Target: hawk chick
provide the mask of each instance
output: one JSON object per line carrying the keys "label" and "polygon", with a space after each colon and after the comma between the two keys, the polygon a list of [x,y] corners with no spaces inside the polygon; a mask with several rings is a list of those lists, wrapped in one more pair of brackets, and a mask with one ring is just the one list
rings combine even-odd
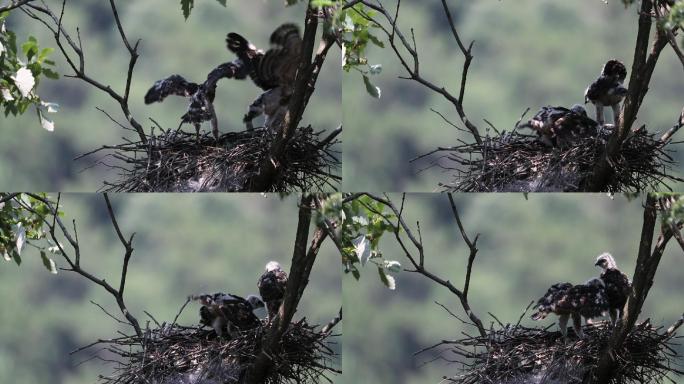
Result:
{"label": "hawk chick", "polygon": [[283,299],[288,277],[286,273],[278,262],[271,261],[265,266],[265,271],[260,277],[257,285],[261,296],[266,305],[269,323],[275,317],[278,312]]}
{"label": "hawk chick", "polygon": [[623,85],[627,73],[624,64],[617,60],[611,58],[604,66],[600,76],[585,90],[585,104],[591,102],[596,106],[597,122],[603,126],[604,122],[603,107],[608,106],[612,107],[613,111],[614,124],[617,125],[619,114],[620,103],[627,94],[627,90]]}
{"label": "hawk chick", "polygon": [[302,39],[298,25],[286,23],[279,27],[271,34],[270,41],[272,47],[264,53],[239,34],[235,33],[229,33],[226,38],[227,48],[238,56],[249,68],[249,76],[255,84],[264,91],[249,107],[248,111],[243,120],[248,130],[253,128],[252,119],[264,114],[266,119],[264,125],[270,128],[275,126],[281,122],[291,95],[302,52]]}
{"label": "hawk chick", "polygon": [[556,107],[548,106],[544,107],[526,123],[519,126],[521,128],[530,128],[536,132],[541,142],[549,146],[557,146],[562,147],[569,143],[573,137],[578,136],[582,137],[596,135],[598,124],[593,120],[588,117],[586,111],[583,106],[576,104],[570,109],[558,106]]}
{"label": "hawk chick", "polygon": [[622,318],[623,314],[622,312],[631,291],[631,283],[628,277],[618,269],[615,261],[612,255],[606,252],[598,256],[595,265],[600,267],[602,271],[600,278],[605,285],[605,289],[609,307],[609,315],[614,326],[617,322],[617,320]]}
{"label": "hawk chick", "polygon": [[559,316],[559,326],[564,339],[567,339],[567,322],[571,316],[573,320],[573,328],[580,339],[584,337],[581,318],[591,319],[602,316],[608,309],[608,304],[604,284],[602,280],[597,277],[588,281],[584,284],[576,285],[567,282],[554,284],[547,291],[545,295],[538,300],[536,307],[536,312],[531,315],[532,320],[540,320],[545,318],[548,314],[553,313]]}
{"label": "hawk chick", "polygon": [[212,295],[206,295],[192,296],[191,299],[199,301],[202,305],[199,312],[201,324],[212,327],[219,338],[227,331],[231,338],[234,337],[237,331],[255,328],[261,324],[259,318],[255,315],[254,311],[260,308],[264,307],[264,303],[257,295],[250,295],[245,299],[236,295],[220,293],[216,293]]}

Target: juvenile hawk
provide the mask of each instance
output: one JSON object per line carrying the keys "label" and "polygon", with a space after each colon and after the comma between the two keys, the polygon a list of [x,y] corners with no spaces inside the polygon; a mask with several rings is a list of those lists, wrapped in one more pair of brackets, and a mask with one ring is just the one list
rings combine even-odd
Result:
{"label": "juvenile hawk", "polygon": [[258,281],[258,286],[259,292],[264,302],[265,302],[268,314],[268,321],[270,322],[277,314],[283,299],[288,277],[286,272],[284,271],[279,263],[275,261],[271,261],[265,266],[265,271],[260,277]]}
{"label": "juvenile hawk", "polygon": [[286,23],[277,28],[270,37],[272,47],[265,52],[257,48],[242,36],[236,33],[229,33],[226,40],[228,49],[237,55],[238,59],[220,65],[210,72],[204,83],[198,84],[188,81],[179,75],[174,75],[156,82],[145,96],[146,104],[163,101],[167,95],[176,95],[190,98],[190,104],[186,113],[182,117],[181,122],[194,124],[199,138],[200,124],[210,120],[214,137],[218,139],[218,124],[213,104],[217,82],[223,78],[245,79],[248,75],[258,87],[265,91],[251,105],[243,120],[248,129],[252,129],[252,120],[262,114],[266,116],[265,127],[273,127],[280,123],[285,115],[300,60],[302,48],[302,40],[299,29],[295,24]]}
{"label": "juvenile hawk", "polygon": [[519,126],[521,128],[530,128],[536,132],[541,142],[549,146],[564,146],[576,136],[596,136],[598,124],[593,120],[588,117],[586,111],[583,106],[576,104],[570,109],[565,108],[560,106],[556,107],[548,106],[544,107],[526,123]]}
{"label": "juvenile hawk", "polygon": [[229,33],[226,38],[227,48],[238,56],[250,69],[249,76],[256,86],[265,91],[250,105],[248,111],[243,120],[249,130],[253,128],[252,120],[264,113],[266,119],[264,125],[269,128],[281,122],[291,95],[302,52],[302,39],[298,25],[287,23],[277,28],[270,36],[271,48],[265,52],[258,49],[245,38],[237,33]]}
{"label": "juvenile hawk", "polygon": [[221,64],[209,73],[205,82],[201,84],[194,83],[187,80],[181,76],[176,74],[156,82],[148,91],[145,96],[145,103],[150,104],[156,102],[162,102],[167,96],[172,95],[185,97],[191,99],[186,113],[181,118],[181,124],[186,123],[193,124],[197,132],[198,140],[200,127],[203,122],[210,121],[214,137],[218,139],[219,135],[217,119],[213,104],[217,82],[222,78],[230,78],[243,79],[247,77],[247,69],[239,59],[232,62]]}
{"label": "juvenile hawk", "polygon": [[614,326],[617,322],[617,320],[623,317],[623,310],[631,291],[631,283],[628,277],[618,269],[615,261],[611,254],[606,252],[598,256],[595,265],[600,267],[602,271],[600,278],[605,283],[605,289],[609,307],[609,315]]}
{"label": "juvenile hawk", "polygon": [[620,109],[620,103],[627,94],[627,89],[622,85],[625,79],[627,74],[625,65],[616,59],[610,59],[604,66],[600,76],[585,90],[585,104],[591,102],[596,106],[597,122],[603,126],[604,122],[603,106],[608,106],[612,107],[613,111],[614,124],[617,125]]}
{"label": "juvenile hawk", "polygon": [[212,295],[205,294],[191,297],[194,300],[199,301],[202,305],[199,312],[201,324],[212,327],[219,338],[227,331],[230,336],[234,337],[237,331],[255,328],[261,324],[259,318],[253,313],[256,309],[264,307],[264,303],[257,295],[250,295],[245,299],[236,295],[220,293],[216,293]]}
{"label": "juvenile hawk", "polygon": [[538,300],[536,308],[536,312],[531,315],[532,320],[540,320],[545,318],[548,314],[553,313],[559,316],[559,326],[564,339],[567,339],[567,322],[571,316],[573,320],[573,327],[579,338],[583,338],[584,334],[582,328],[582,317],[589,319],[602,316],[608,309],[608,303],[605,289],[603,281],[597,277],[588,281],[584,284],[576,285],[567,282],[554,284],[547,291],[545,295]]}

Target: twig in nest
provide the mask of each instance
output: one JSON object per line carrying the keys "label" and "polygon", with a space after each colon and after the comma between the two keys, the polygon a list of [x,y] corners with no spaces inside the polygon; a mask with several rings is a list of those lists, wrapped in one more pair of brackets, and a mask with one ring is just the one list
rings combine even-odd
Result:
{"label": "twig in nest", "polygon": [[[125,336],[108,340],[100,340],[77,351],[82,351],[99,345],[117,360],[108,357],[106,361],[114,363],[113,373],[109,376],[100,378],[100,382],[107,384],[134,383],[153,383],[162,384],[199,383],[210,384],[238,383],[253,360],[266,330],[266,326],[240,332],[238,336],[230,340],[217,339],[212,331],[199,328],[163,323],[153,329],[146,329],[143,338],[136,336]],[[292,383],[319,383],[331,373],[336,373],[332,362],[335,355],[329,345],[330,334],[320,331],[317,326],[308,325],[303,318],[298,322],[290,324],[277,349],[273,351],[274,368],[267,376],[265,383],[271,384]],[[96,355],[91,358],[106,360]]]}
{"label": "twig in nest", "polygon": [[[572,145],[562,148],[546,146],[535,137],[514,131],[486,137],[481,145],[476,143],[464,143],[460,145],[436,150],[412,160],[412,162],[425,159],[437,153],[443,154],[436,158],[432,158],[428,167],[439,167],[454,173],[452,182],[440,184],[444,191],[479,192],[527,192],[556,191],[573,192],[586,191],[595,165],[604,151],[607,132],[598,137],[579,137],[574,139]],[[618,156],[610,160],[614,171],[607,185],[608,191],[617,192],[656,190],[663,187],[668,188],[667,181],[684,181],[670,173],[675,162],[659,138],[643,129],[638,129],[630,134],[624,142]]]}
{"label": "twig in nest", "polygon": [[[274,137],[265,128],[223,134],[217,141],[206,132],[198,141],[196,135],[178,130],[161,130],[160,134],[147,136],[147,143],[130,141],[114,146],[106,146],[80,156],[79,158],[101,153],[106,153],[98,162],[119,171],[119,179],[113,182],[105,182],[104,190],[116,192],[145,192],[250,191],[250,181],[256,174],[261,160],[268,155],[268,149]],[[339,141],[335,139],[339,129],[328,137],[321,139],[322,132],[315,132],[310,127],[297,129],[279,165],[279,173],[274,184],[265,192],[322,191],[337,190],[341,179],[339,153],[335,148]],[[117,163],[109,164],[104,162],[104,158],[113,158]]]}

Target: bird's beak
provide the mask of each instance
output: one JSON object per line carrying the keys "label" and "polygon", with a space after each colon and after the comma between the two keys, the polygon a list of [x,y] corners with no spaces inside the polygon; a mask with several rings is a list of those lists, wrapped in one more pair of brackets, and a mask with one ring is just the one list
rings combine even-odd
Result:
{"label": "bird's beak", "polygon": [[603,261],[597,261],[595,264],[595,266],[600,266],[602,262]]}

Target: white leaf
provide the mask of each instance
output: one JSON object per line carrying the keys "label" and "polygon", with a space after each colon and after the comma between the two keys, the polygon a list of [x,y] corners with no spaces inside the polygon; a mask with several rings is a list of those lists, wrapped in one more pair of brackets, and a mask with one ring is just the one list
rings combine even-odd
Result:
{"label": "white leaf", "polygon": [[53,274],[57,274],[58,272],[55,262],[46,255],[44,251],[41,251],[41,256],[44,266]]}
{"label": "white leaf", "polygon": [[396,282],[394,277],[390,275],[386,275],[387,283],[386,281],[386,286],[391,290],[395,290],[396,288]]}
{"label": "white leaf", "polygon": [[396,273],[400,272],[401,270],[401,266],[400,262],[396,261],[385,261],[384,264],[385,268],[391,272]]}
{"label": "white leaf", "polygon": [[2,93],[2,98],[6,101],[13,101],[14,99],[9,90],[10,89],[4,88],[0,88],[0,92]]}
{"label": "white leaf", "polygon": [[361,235],[356,238],[352,240],[352,242],[355,248],[355,252],[360,261],[364,267],[371,255],[371,246],[370,241],[363,235]]}
{"label": "white leaf", "polygon": [[47,113],[56,113],[58,112],[60,107],[59,104],[50,102],[41,101],[41,106],[47,108]]}
{"label": "white leaf", "polygon": [[12,260],[10,255],[5,251],[4,250],[3,257],[5,261],[10,261]]}
{"label": "white leaf", "polygon": [[31,72],[27,67],[23,67],[18,70],[16,75],[12,78],[19,90],[23,97],[28,97],[32,90],[35,85],[35,80]]}
{"label": "white leaf", "polygon": [[53,254],[57,254],[61,252],[60,249],[61,244],[60,242],[60,246],[56,245],[48,247],[48,251]]}
{"label": "white leaf", "polygon": [[0,42],[0,56],[4,51],[5,50],[3,45],[1,41]]}
{"label": "white leaf", "polygon": [[6,32],[6,28],[4,20],[0,26],[0,33],[4,33]]}
{"label": "white leaf", "polygon": [[55,128],[54,121],[50,120],[43,116],[43,115],[39,110],[38,114],[41,122],[42,127],[46,130],[50,132],[53,132]]}
{"label": "white leaf", "polygon": [[364,216],[353,216],[352,218],[352,222],[355,224],[362,226],[367,226],[369,223],[366,217]]}
{"label": "white leaf", "polygon": [[26,232],[24,227],[23,227],[20,222],[17,226],[17,232],[16,245],[17,253],[20,255],[25,245],[26,237]]}

